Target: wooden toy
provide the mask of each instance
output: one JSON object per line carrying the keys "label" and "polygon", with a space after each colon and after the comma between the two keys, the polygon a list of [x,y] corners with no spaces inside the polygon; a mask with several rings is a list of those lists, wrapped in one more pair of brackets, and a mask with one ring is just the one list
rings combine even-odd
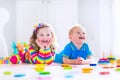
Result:
{"label": "wooden toy", "polygon": [[34,67],[35,71],[39,72],[43,72],[44,70],[44,68],[35,68]]}
{"label": "wooden toy", "polygon": [[99,59],[98,64],[101,65],[105,65],[110,63],[108,58],[105,58],[105,53],[103,53],[103,57]]}
{"label": "wooden toy", "polygon": [[115,71],[120,72],[120,68],[116,68]]}
{"label": "wooden toy", "polygon": [[11,75],[13,73],[9,71],[6,71],[2,73],[5,75]]}
{"label": "wooden toy", "polygon": [[14,77],[24,77],[26,75],[24,74],[15,74]]}
{"label": "wooden toy", "polygon": [[65,78],[72,78],[73,76],[73,74],[67,74],[66,73]]}
{"label": "wooden toy", "polygon": [[94,68],[82,68],[82,73],[91,73],[93,69]]}
{"label": "wooden toy", "polygon": [[35,64],[36,69],[37,68],[40,68],[43,67],[41,68],[45,67],[45,64]]}
{"label": "wooden toy", "polygon": [[120,59],[116,59],[117,66],[118,65],[120,65]]}
{"label": "wooden toy", "polygon": [[114,56],[113,56],[111,52],[109,56],[108,57],[108,58],[111,64],[115,64],[115,60],[116,60]]}
{"label": "wooden toy", "polygon": [[111,73],[107,71],[103,71],[98,73],[101,75],[107,75]]}
{"label": "wooden toy", "polygon": [[63,64],[60,66],[65,67],[69,67],[71,65],[67,64]]}
{"label": "wooden toy", "polygon": [[101,68],[110,69],[114,68],[114,66],[112,65],[106,65]]}
{"label": "wooden toy", "polygon": [[39,74],[44,75],[49,75],[51,73],[47,71],[42,71],[44,72],[40,72]]}
{"label": "wooden toy", "polygon": [[13,64],[18,64],[20,61],[20,56],[16,54],[17,55],[12,55],[10,58],[10,62]]}
{"label": "wooden toy", "polygon": [[68,66],[70,67],[63,67],[64,70],[71,70],[72,68],[72,66]]}
{"label": "wooden toy", "polygon": [[97,64],[90,64],[90,66],[97,66]]}
{"label": "wooden toy", "polygon": [[35,64],[35,68],[34,69],[38,72],[43,72],[45,68],[45,64]]}

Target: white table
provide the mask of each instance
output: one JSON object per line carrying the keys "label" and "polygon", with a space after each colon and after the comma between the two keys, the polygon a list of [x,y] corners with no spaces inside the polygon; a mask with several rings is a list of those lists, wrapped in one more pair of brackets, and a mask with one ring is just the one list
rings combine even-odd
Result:
{"label": "white table", "polygon": [[[104,69],[99,66],[97,66],[93,67],[93,69],[92,73],[82,73],[82,70],[80,70],[84,67],[91,67],[88,65],[71,65],[74,66],[72,70],[64,70],[63,67],[62,68],[60,64],[55,64],[53,63],[52,65],[48,65],[45,67],[45,71],[49,71],[52,73],[49,75],[41,75],[36,72],[33,68],[35,67],[35,65],[29,64],[18,64],[14,65],[8,64],[1,64],[0,67],[0,80],[120,80],[120,72],[116,72],[115,69],[116,68],[110,69]],[[108,71],[111,73],[108,75],[100,75],[99,72],[101,71]],[[25,76],[23,77],[14,77],[15,74],[25,74]],[[10,75],[5,75],[2,73],[6,71],[9,71],[13,73]]]}

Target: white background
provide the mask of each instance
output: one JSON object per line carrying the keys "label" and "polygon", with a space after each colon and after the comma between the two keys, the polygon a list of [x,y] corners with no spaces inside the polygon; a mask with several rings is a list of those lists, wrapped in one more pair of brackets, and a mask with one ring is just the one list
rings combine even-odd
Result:
{"label": "white background", "polygon": [[95,56],[100,57],[103,52],[105,52],[107,56],[111,52],[118,57],[120,57],[119,56],[118,52],[114,53],[115,52],[113,48],[114,48],[114,33],[115,35],[114,27],[115,27],[114,23],[114,19],[112,9],[113,11],[113,7],[112,5],[114,0],[0,0],[0,7],[2,7],[7,8],[10,14],[10,18],[9,22],[5,25],[4,33],[8,47],[9,52],[11,55],[12,51],[11,45],[13,41],[24,41],[28,42],[30,37],[32,33],[33,27],[37,22],[47,22],[53,25],[54,28],[57,36],[59,45],[58,52],[62,50],[65,45],[65,44],[69,42],[67,34],[69,29],[73,25],[77,23],[81,24],[86,28],[87,32],[87,41],[90,46],[90,47],[95,55]]}

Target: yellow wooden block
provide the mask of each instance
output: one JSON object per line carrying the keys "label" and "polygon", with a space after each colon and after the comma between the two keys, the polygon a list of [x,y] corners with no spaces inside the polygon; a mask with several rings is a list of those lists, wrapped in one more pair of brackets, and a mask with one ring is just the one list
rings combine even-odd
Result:
{"label": "yellow wooden block", "polygon": [[91,73],[93,69],[94,68],[82,68],[82,73]]}
{"label": "yellow wooden block", "polygon": [[67,64],[63,64],[60,66],[65,67],[69,67],[71,65]]}
{"label": "yellow wooden block", "polygon": [[3,64],[3,60],[0,59],[0,64]]}
{"label": "yellow wooden block", "polygon": [[45,67],[45,64],[35,64],[36,69],[37,68],[41,68]]}

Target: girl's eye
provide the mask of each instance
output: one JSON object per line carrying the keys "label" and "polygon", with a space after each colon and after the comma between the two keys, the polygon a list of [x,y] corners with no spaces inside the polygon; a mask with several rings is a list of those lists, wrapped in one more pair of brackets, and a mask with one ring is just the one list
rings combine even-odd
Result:
{"label": "girl's eye", "polygon": [[45,35],[48,36],[50,36],[50,34]]}
{"label": "girl's eye", "polygon": [[42,34],[40,34],[40,36],[45,36]]}

